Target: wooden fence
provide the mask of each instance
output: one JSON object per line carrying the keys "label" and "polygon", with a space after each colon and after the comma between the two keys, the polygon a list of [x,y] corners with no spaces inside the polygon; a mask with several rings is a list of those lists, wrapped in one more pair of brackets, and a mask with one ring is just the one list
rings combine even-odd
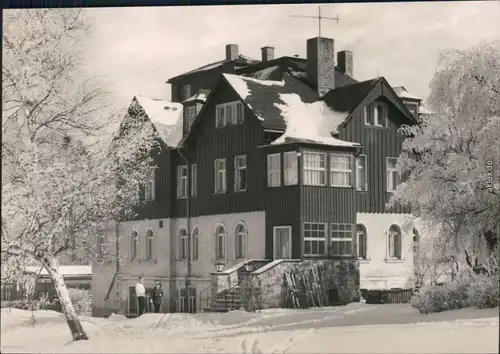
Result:
{"label": "wooden fence", "polygon": [[362,290],[363,296],[366,300],[366,304],[402,304],[409,303],[414,293],[414,289],[388,289],[386,290]]}

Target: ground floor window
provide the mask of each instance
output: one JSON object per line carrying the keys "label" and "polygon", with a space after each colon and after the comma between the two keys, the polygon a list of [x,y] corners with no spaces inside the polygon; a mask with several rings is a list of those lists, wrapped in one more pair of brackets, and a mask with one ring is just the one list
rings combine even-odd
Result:
{"label": "ground floor window", "polygon": [[273,230],[273,238],[274,259],[291,259],[291,226],[276,226]]}
{"label": "ground floor window", "polygon": [[367,260],[367,238],[366,229],[363,224],[358,224],[357,226],[356,224],[357,250],[357,255],[359,259]]}
{"label": "ground floor window", "polygon": [[320,256],[326,254],[326,244],[327,228],[325,223],[319,223],[305,222],[303,226],[304,252],[304,256]]}
{"label": "ground floor window", "polygon": [[352,243],[353,237],[353,230],[351,224],[339,223],[331,224],[330,237],[330,254],[336,256],[351,256],[353,251]]}
{"label": "ground floor window", "polygon": [[193,313],[197,312],[197,304],[196,297],[197,299],[196,288],[194,287],[188,287],[186,293],[186,288],[182,286],[179,290],[179,312],[184,313]]}

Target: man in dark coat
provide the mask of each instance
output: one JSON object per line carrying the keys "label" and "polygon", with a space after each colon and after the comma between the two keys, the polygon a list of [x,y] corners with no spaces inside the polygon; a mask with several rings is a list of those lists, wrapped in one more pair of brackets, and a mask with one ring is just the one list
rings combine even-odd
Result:
{"label": "man in dark coat", "polygon": [[154,307],[154,311],[155,313],[159,313],[163,296],[164,295],[163,291],[161,287],[161,283],[160,282],[156,282],[154,288],[151,293],[151,302],[153,303]]}

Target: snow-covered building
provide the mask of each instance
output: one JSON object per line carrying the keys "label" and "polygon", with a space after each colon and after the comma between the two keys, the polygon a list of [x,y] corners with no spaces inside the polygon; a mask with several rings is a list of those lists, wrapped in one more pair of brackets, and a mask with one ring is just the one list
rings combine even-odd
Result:
{"label": "snow-covered building", "polygon": [[432,111],[425,107],[422,101],[422,98],[412,94],[403,86],[396,86],[398,87],[393,87],[394,91],[407,107],[410,112],[416,117],[419,117],[432,114]]}
{"label": "snow-covered building", "polygon": [[[239,58],[236,45],[226,45],[226,59],[203,67],[169,80],[172,85],[172,102],[134,98],[132,104],[141,106],[162,137],[165,147],[155,159],[159,167],[154,179],[151,196],[136,219],[118,224],[120,265],[116,268],[113,261],[95,264],[92,288],[94,296],[94,315],[102,315],[119,309],[128,313],[136,311],[134,284],[143,275],[147,288],[160,280],[166,295],[162,311],[197,311],[226,292],[244,288],[243,279],[251,279],[253,295],[263,307],[275,305],[283,275],[292,262],[318,264],[334,270],[328,290],[343,302],[353,301],[359,288],[411,288],[414,284],[412,243],[422,231],[413,219],[410,208],[396,205],[388,209],[387,203],[399,180],[395,165],[404,138],[397,130],[402,124],[417,124],[418,104],[415,113],[407,104],[418,99],[399,95],[383,77],[360,82],[354,78],[353,53],[349,51],[334,52],[334,39],[313,37],[307,41],[307,58],[289,57],[274,58],[274,47],[263,47],[261,61]],[[263,293],[265,289],[277,289],[278,293]]]}

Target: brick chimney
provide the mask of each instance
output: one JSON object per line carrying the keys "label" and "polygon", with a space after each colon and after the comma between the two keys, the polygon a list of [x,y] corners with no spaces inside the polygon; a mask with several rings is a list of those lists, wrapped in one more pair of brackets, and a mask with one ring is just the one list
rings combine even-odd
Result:
{"label": "brick chimney", "polygon": [[351,77],[353,77],[353,55],[352,51],[345,50],[343,51],[339,51],[337,54],[337,65],[341,72],[350,76]]}
{"label": "brick chimney", "polygon": [[237,44],[227,44],[225,48],[226,48],[226,60],[231,60],[236,58],[239,54],[239,49]]}
{"label": "brick chimney", "polygon": [[264,62],[269,61],[274,59],[274,47],[266,46],[261,48],[262,56],[262,60],[260,61]]}
{"label": "brick chimney", "polygon": [[307,40],[307,74],[310,82],[317,86],[317,91],[320,97],[335,87],[335,67],[334,44],[334,40],[329,38],[320,37],[316,37]]}

